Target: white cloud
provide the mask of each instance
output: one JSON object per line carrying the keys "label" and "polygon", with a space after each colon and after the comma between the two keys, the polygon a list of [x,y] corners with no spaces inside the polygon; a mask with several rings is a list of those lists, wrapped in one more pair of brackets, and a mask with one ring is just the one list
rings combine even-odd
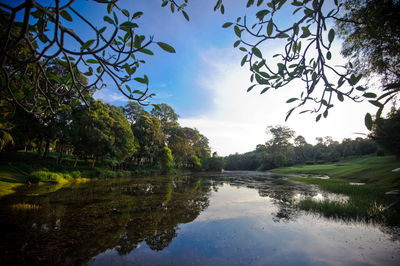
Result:
{"label": "white cloud", "polygon": [[332,136],[336,140],[340,141],[346,137],[354,138],[358,136],[354,133],[367,133],[364,123],[364,116],[367,111],[374,113],[375,109],[368,103],[355,103],[348,100],[343,103],[336,103],[327,119],[322,119],[316,124],[314,115],[293,113],[288,122],[284,122],[285,116],[291,105],[285,103],[287,99],[299,96],[300,92],[297,88],[303,84],[292,85],[275,91],[269,91],[262,95],[259,94],[259,89],[246,93],[247,88],[251,85],[249,81],[249,71],[245,68],[241,68],[239,64],[241,57],[233,53],[232,48],[220,49],[213,48],[202,52],[202,58],[196,80],[198,87],[210,92],[214,108],[204,115],[199,117],[180,119],[181,126],[197,127],[210,141],[210,146],[221,155],[228,155],[236,152],[240,153],[253,150],[257,144],[265,143],[268,137],[265,132],[266,126],[279,124],[285,125],[295,130],[298,135],[303,135],[309,142],[314,143],[316,137]]}

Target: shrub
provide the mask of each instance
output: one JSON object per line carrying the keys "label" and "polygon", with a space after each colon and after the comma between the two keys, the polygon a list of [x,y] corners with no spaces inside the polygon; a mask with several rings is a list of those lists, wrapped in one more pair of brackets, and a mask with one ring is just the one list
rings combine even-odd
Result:
{"label": "shrub", "polygon": [[44,182],[45,183],[61,183],[66,182],[66,179],[64,178],[64,174],[55,173],[51,172],[43,171],[35,171],[37,172],[33,172],[27,177],[26,181],[28,181],[32,183]]}

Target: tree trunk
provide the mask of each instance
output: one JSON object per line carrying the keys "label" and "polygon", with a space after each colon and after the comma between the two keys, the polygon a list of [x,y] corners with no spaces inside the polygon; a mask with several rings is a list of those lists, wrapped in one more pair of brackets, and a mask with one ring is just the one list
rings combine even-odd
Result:
{"label": "tree trunk", "polygon": [[93,157],[92,166],[90,167],[94,168],[95,167],[96,157],[96,156]]}
{"label": "tree trunk", "polygon": [[77,155],[74,163],[74,168],[76,168],[78,160],[78,159]]}
{"label": "tree trunk", "polygon": [[41,154],[41,149],[42,143],[42,139],[40,139],[38,145],[37,150],[39,157]]}
{"label": "tree trunk", "polygon": [[59,154],[57,158],[57,164],[61,163],[63,154],[64,152],[64,144],[61,144],[60,151],[59,149]]}
{"label": "tree trunk", "polygon": [[46,144],[44,153],[43,157],[45,161],[46,160],[48,155],[50,140],[48,139],[46,139]]}

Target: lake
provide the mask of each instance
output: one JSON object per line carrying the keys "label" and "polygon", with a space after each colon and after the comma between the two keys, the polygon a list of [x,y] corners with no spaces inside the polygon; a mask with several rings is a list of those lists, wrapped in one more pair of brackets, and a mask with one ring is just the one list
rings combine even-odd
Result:
{"label": "lake", "polygon": [[205,173],[177,176],[149,177],[100,180],[79,184],[31,186],[0,200],[1,247],[0,260],[5,265],[174,265],[400,265],[400,228],[351,220],[326,218],[318,214],[301,211],[296,206],[297,201],[309,197],[319,201],[328,198],[332,200],[345,201],[347,197],[322,192],[314,186],[291,181],[284,177],[268,173],[250,172],[226,172],[210,174]]}

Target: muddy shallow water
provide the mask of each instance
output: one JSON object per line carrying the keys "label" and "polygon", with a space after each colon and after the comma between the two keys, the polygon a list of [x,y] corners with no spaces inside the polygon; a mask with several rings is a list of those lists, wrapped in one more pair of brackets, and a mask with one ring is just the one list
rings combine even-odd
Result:
{"label": "muddy shallow water", "polygon": [[295,205],[298,200],[309,197],[319,200],[327,199],[345,201],[345,196],[321,192],[314,186],[292,182],[283,177],[254,172],[226,172],[222,174],[200,174],[183,176],[104,180],[60,187],[51,186],[28,189],[0,200],[1,247],[0,260],[9,265],[129,265],[133,264],[194,265],[385,265],[400,265],[400,251],[399,228],[353,221],[333,220],[299,210]]}

